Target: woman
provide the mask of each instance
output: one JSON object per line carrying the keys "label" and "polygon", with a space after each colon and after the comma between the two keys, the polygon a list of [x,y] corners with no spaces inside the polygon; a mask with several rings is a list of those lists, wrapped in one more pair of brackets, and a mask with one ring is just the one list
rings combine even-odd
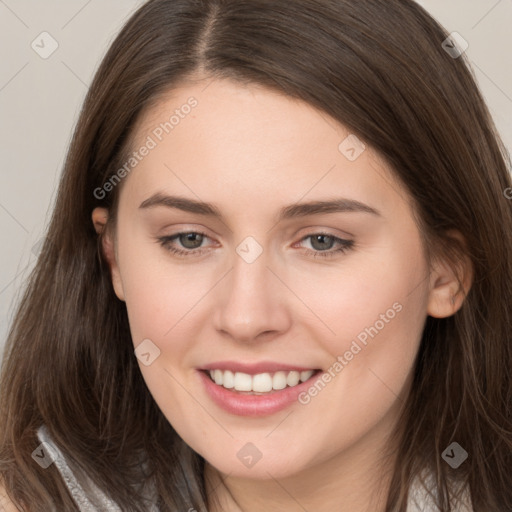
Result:
{"label": "woman", "polygon": [[512,309],[512,207],[504,192],[511,188],[510,160],[463,57],[443,50],[448,33],[414,2],[327,0],[150,0],[133,15],[112,45],[91,85],[69,152],[46,242],[10,332],[2,369],[0,473],[10,503],[22,510],[224,511],[297,510],[398,511],[427,510],[512,511],[511,365],[510,316]]}

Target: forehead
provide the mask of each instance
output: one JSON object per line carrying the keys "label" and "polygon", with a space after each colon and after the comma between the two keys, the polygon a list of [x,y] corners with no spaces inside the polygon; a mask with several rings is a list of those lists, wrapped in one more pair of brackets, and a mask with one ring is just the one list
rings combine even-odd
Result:
{"label": "forehead", "polygon": [[386,163],[370,146],[359,140],[341,123],[306,103],[258,85],[243,85],[227,80],[198,81],[184,84],[169,91],[143,113],[136,126],[131,149],[136,152],[146,146],[151,148],[132,170],[128,178],[130,194],[139,198],[158,191],[177,192],[229,205],[234,203],[235,196],[268,208],[275,198],[279,203],[285,196],[288,202],[328,195],[345,196],[373,203],[376,208],[396,203],[396,197],[407,199],[405,192]]}

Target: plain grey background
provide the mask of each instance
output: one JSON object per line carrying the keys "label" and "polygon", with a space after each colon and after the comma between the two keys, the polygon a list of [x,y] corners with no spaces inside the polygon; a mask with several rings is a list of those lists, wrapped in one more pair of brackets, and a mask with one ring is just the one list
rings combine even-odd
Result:
{"label": "plain grey background", "polygon": [[[143,1],[137,0],[0,0],[0,129],[1,151],[0,180],[0,231],[2,235],[0,277],[0,352],[3,347],[15,305],[38,254],[38,246],[50,214],[60,173],[75,123],[89,84],[108,46],[129,16]],[[421,4],[450,32],[458,32],[469,44],[466,52],[479,86],[485,97],[498,128],[508,148],[512,148],[512,70],[510,55],[512,47],[512,0],[419,0]],[[45,55],[55,47],[55,51],[50,56]]]}

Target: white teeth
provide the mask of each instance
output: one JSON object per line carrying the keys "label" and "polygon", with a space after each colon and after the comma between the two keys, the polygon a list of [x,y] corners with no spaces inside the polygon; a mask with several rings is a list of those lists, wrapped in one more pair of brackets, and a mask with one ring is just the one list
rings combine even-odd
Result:
{"label": "white teeth", "polygon": [[308,370],[310,371],[302,371],[300,374],[300,378],[301,382],[305,382],[307,380],[312,376],[314,372],[313,370]]}
{"label": "white teeth", "polygon": [[221,385],[223,384],[223,372],[220,370],[215,370],[214,375],[214,379],[216,384]]}
{"label": "white teeth", "polygon": [[286,380],[288,386],[294,386],[298,384],[300,380],[300,373],[297,371],[290,371],[288,375]]}
{"label": "white teeth", "polygon": [[246,374],[242,372],[238,372],[234,373],[228,370],[224,371],[218,369],[209,371],[210,376],[215,383],[229,389],[234,389],[238,391],[261,393],[265,393],[274,390],[280,390],[284,389],[288,386],[293,387],[309,379],[316,371],[310,370],[300,372],[296,371],[278,371],[273,374],[269,373],[264,373],[253,375]]}
{"label": "white teeth", "polygon": [[286,388],[287,384],[287,376],[285,372],[283,371],[279,371],[274,374],[274,375],[272,379],[272,388],[276,390],[280,390]]}
{"label": "white teeth", "polygon": [[234,388],[235,384],[234,376],[233,372],[232,372],[228,370],[224,372],[223,377],[223,386],[226,388],[230,389]]}
{"label": "white teeth", "polygon": [[269,373],[265,373],[261,374],[257,374],[252,377],[252,391],[261,392],[267,392],[272,390],[273,386],[273,380]]}
{"label": "white teeth", "polygon": [[236,372],[234,376],[234,386],[235,390],[240,391],[252,391],[252,379],[251,375],[245,374],[240,372]]}

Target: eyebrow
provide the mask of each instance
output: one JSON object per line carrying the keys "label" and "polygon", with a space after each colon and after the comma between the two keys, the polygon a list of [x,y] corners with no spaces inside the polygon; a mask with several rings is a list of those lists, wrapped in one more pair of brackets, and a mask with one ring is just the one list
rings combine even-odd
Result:
{"label": "eyebrow", "polygon": [[[379,211],[359,201],[345,198],[336,198],[331,200],[314,201],[303,203],[297,203],[281,208],[278,215],[278,222],[280,221],[312,215],[347,212],[357,212],[368,213],[377,216],[382,216]],[[177,196],[171,196],[160,193],[156,193],[141,203],[138,209],[148,209],[161,206],[169,208],[178,209],[187,212],[206,216],[210,216],[218,219],[224,221],[223,216],[219,209],[211,203],[193,200],[188,198]]]}

